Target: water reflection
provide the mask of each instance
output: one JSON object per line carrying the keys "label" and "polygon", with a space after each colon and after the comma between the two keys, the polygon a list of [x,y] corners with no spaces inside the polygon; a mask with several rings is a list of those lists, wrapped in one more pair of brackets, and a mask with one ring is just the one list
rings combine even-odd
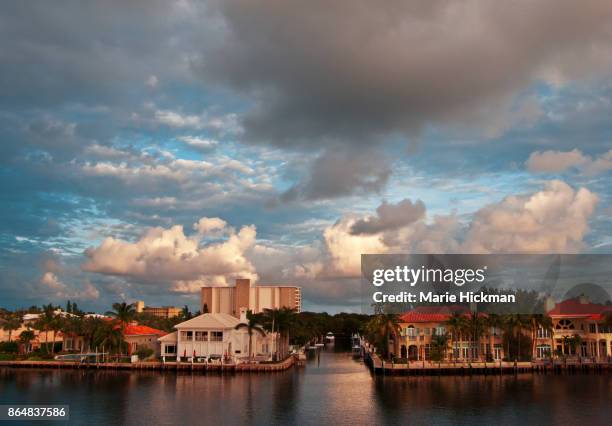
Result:
{"label": "water reflection", "polygon": [[612,382],[609,375],[520,375],[412,377],[375,377],[348,353],[328,348],[310,360],[307,367],[274,374],[222,374],[65,370],[20,370],[0,369],[0,403],[41,403],[70,404],[72,423],[105,424],[206,424],[213,423],[236,424],[447,424],[517,424],[526,422],[545,424],[567,424],[579,421],[591,424],[607,424]]}

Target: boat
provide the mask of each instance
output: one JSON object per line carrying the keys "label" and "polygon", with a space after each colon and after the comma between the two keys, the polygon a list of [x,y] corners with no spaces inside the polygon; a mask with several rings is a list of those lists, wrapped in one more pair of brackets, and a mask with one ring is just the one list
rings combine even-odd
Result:
{"label": "boat", "polygon": [[325,337],[325,340],[328,342],[334,342],[335,338],[334,334],[332,332],[328,332]]}
{"label": "boat", "polygon": [[359,335],[355,333],[352,337],[352,353],[353,357],[357,358],[362,356],[361,339]]}

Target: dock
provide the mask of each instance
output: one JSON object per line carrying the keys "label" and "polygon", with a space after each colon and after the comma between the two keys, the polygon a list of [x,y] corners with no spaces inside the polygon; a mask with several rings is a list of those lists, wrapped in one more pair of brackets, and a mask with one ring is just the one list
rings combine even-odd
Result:
{"label": "dock", "polygon": [[63,369],[94,369],[117,370],[148,370],[171,371],[228,372],[234,373],[251,372],[277,372],[284,371],[294,366],[297,361],[295,356],[290,356],[281,362],[269,363],[202,363],[180,362],[140,362],[130,363],[108,362],[102,363],[70,361],[0,361],[0,367],[19,368],[40,368]]}
{"label": "dock", "polygon": [[491,362],[473,361],[468,362],[464,361],[455,362],[451,361],[437,362],[421,360],[404,363],[396,363],[381,360],[379,356],[364,346],[363,351],[364,362],[375,374],[386,375],[442,375],[503,374],[536,373],[540,374],[568,372],[586,372],[607,373],[612,372],[612,361],[572,361],[557,359],[551,362],[531,361],[516,362],[512,361],[495,361]]}

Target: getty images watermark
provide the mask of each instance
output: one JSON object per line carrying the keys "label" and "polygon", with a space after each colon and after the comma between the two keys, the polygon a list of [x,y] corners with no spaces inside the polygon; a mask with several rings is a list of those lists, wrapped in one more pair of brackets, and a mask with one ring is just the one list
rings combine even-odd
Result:
{"label": "getty images watermark", "polygon": [[361,289],[362,311],[369,312],[375,309],[391,312],[403,312],[420,305],[442,306],[463,305],[473,310],[503,314],[513,313],[526,314],[544,313],[558,301],[585,295],[592,303],[609,304],[612,285],[612,255],[504,255],[422,254],[362,255],[362,270]]}

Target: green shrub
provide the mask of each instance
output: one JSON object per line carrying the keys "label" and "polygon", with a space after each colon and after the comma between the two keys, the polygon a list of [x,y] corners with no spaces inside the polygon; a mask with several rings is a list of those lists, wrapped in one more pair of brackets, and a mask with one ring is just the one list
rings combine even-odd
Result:
{"label": "green shrub", "polygon": [[17,342],[11,341],[13,342],[0,342],[0,353],[10,353],[17,354],[19,350],[19,346]]}
{"label": "green shrub", "polygon": [[36,361],[45,360],[49,360],[54,358],[55,357],[51,354],[46,353],[44,350],[35,350],[37,351],[33,351],[28,354],[27,355],[27,359],[30,360]]}
{"label": "green shrub", "polygon": [[14,354],[4,354],[0,353],[0,361],[12,361],[16,359],[16,355]]}
{"label": "green shrub", "polygon": [[145,360],[153,355],[154,353],[153,349],[149,348],[141,348],[136,351],[136,355],[138,355],[139,360]]}

